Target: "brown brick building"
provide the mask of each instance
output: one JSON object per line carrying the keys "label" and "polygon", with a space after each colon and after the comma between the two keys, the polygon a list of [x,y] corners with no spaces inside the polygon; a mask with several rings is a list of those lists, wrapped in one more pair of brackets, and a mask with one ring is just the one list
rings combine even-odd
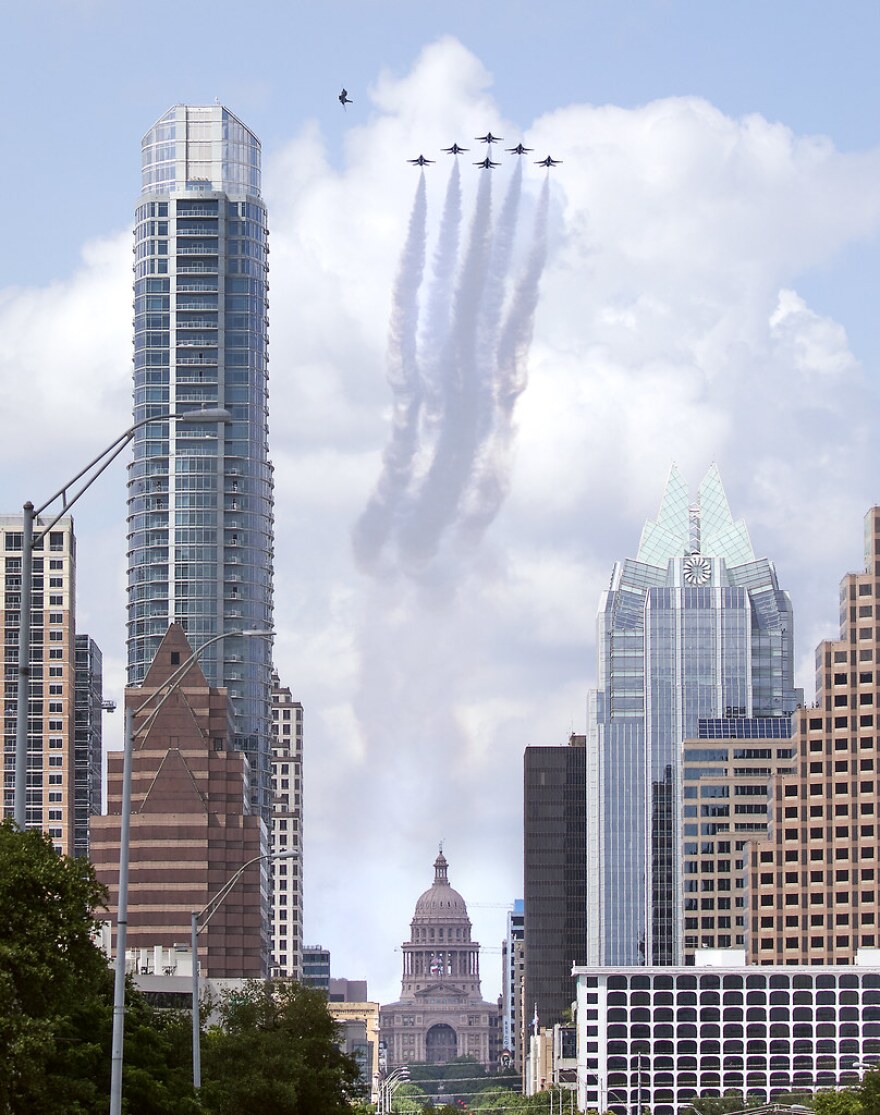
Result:
{"label": "brown brick building", "polygon": [[794,772],[773,780],[769,837],[752,845],[748,866],[746,942],[750,960],[763,964],[852,964],[858,948],[877,948],[880,911],[878,880],[878,811],[880,754],[878,706],[880,695],[880,507],[870,509],[865,520],[865,572],[844,576],[840,590],[840,639],[821,643],[816,652],[816,700],[813,708],[799,710],[793,718]]}
{"label": "brown brick building", "polygon": [[[265,853],[267,836],[263,822],[249,807],[249,767],[246,755],[232,748],[229,707],[225,689],[210,687],[196,661],[153,718],[161,696],[148,700],[193,653],[182,628],[172,624],[160,646],[141,687],[126,689],[126,706],[135,709],[148,701],[147,707],[134,718],[134,734],[128,911],[128,948],[144,949],[190,942],[191,911],[200,911],[243,864]],[[203,974],[209,978],[264,977],[268,969],[268,875],[265,861],[251,865],[198,937]],[[92,819],[91,854],[99,875],[110,891],[110,916],[115,925],[118,878],[123,757],[119,751],[108,753],[108,814]]]}

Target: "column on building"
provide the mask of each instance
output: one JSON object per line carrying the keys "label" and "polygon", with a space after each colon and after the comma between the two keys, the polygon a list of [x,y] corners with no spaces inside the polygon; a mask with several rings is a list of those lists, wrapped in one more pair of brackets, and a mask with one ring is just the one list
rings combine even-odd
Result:
{"label": "column on building", "polygon": [[272,766],[273,798],[271,849],[272,853],[284,853],[284,858],[270,860],[273,900],[273,921],[272,970],[275,975],[300,980],[302,973],[303,883],[303,786],[303,706],[293,699],[290,688],[281,686],[277,673],[273,677],[273,721]]}

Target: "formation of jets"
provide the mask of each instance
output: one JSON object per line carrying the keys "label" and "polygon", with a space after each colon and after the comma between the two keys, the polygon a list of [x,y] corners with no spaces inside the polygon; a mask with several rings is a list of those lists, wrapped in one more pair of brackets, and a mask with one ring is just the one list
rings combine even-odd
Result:
{"label": "formation of jets", "polygon": [[[496,143],[503,142],[503,137],[495,136],[489,131],[483,136],[474,137],[477,141],[489,145]],[[493,161],[488,154],[484,159],[474,162],[474,165],[484,169],[492,169],[502,164]],[[549,154],[545,159],[535,160],[535,164],[549,168],[560,165],[563,160],[554,159]],[[415,158],[407,160],[408,163],[422,167],[433,164],[435,160],[428,159],[422,153]],[[519,142],[513,147],[505,149],[509,152],[520,156],[533,151]],[[442,149],[444,153],[448,153],[456,156],[460,153],[470,150],[454,142],[451,146]],[[338,97],[340,103],[345,110],[346,105],[354,103],[348,95],[348,91],[343,87]]]}

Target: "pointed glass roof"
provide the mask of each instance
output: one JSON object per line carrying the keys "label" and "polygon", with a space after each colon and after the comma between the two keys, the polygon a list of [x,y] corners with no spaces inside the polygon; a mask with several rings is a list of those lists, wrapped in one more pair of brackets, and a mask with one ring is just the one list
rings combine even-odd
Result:
{"label": "pointed glass roof", "polygon": [[[717,466],[713,464],[700,484],[698,502],[691,515],[687,485],[677,467],[672,464],[657,519],[646,523],[641,536],[637,558],[638,562],[662,568],[672,559],[693,552],[697,544],[702,554],[724,558],[729,566],[735,567],[755,560],[747,529],[742,521],[734,522]],[[692,517],[698,522],[699,531],[693,529]]]}

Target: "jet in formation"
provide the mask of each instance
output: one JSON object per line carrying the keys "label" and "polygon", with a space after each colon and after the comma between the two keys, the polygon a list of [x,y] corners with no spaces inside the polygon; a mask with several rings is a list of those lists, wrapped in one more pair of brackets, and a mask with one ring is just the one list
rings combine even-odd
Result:
{"label": "jet in formation", "polygon": [[564,160],[557,160],[548,155],[545,159],[535,161],[535,165],[541,165],[549,168],[561,164]]}
{"label": "jet in formation", "polygon": [[342,105],[344,109],[347,104],[354,102],[348,97],[348,91],[343,87],[338,97],[339,101]]}
{"label": "jet in formation", "polygon": [[460,146],[454,142],[452,146],[447,148],[441,149],[446,153],[450,153],[456,155],[462,152],[470,150]]}
{"label": "jet in formation", "polygon": [[502,141],[503,137],[494,136],[490,131],[485,136],[479,137],[475,137],[476,140],[483,143],[490,144]]}
{"label": "jet in formation", "polygon": [[474,165],[482,168],[483,169],[491,169],[500,166],[500,162],[494,162],[487,156],[482,160],[474,163]]}
{"label": "jet in formation", "polygon": [[410,164],[417,165],[421,167],[434,163],[434,160],[427,159],[424,155],[420,154],[417,158],[407,160]]}
{"label": "jet in formation", "polygon": [[525,153],[531,152],[533,149],[525,147],[521,142],[514,147],[506,149],[509,153],[516,153],[517,155],[521,155]]}

